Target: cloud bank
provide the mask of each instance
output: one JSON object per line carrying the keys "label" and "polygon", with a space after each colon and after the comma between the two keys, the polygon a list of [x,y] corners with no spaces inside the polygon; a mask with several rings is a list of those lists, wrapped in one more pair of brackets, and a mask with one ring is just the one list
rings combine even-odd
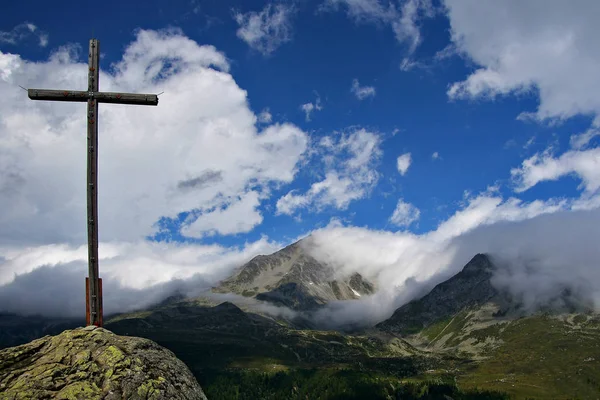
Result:
{"label": "cloud bank", "polygon": [[[217,232],[225,234],[247,232],[263,220],[259,206],[274,185],[292,182],[296,173],[298,161],[307,148],[308,136],[293,124],[262,124],[257,128],[257,116],[249,109],[247,93],[239,87],[228,72],[229,64],[224,54],[212,47],[199,45],[176,30],[158,31],[140,30],[110,71],[100,70],[100,88],[106,91],[164,92],[157,107],[100,105],[99,174],[100,241],[134,241],[156,232],[156,224],[162,216],[175,218],[179,213],[190,213],[183,226],[184,232],[192,237],[200,237]],[[0,243],[35,244],[67,243],[78,245],[86,242],[85,175],[86,171],[85,112],[80,104],[31,101],[17,85],[44,88],[85,88],[87,65],[74,46],[65,46],[56,50],[47,61],[30,62],[15,54],[0,53],[0,138]]]}
{"label": "cloud bank", "polygon": [[[335,302],[310,317],[323,328],[361,327],[370,326],[390,316],[397,307],[425,293],[435,285],[455,274],[477,253],[489,253],[500,267],[493,279],[494,285],[508,292],[532,311],[556,300],[565,289],[577,294],[579,300],[600,309],[600,250],[595,243],[600,234],[600,201],[594,209],[578,210],[581,199],[552,199],[545,201],[524,202],[514,198],[504,200],[493,192],[486,192],[466,200],[463,207],[433,230],[419,235],[404,231],[392,232],[342,225],[339,221],[312,233],[305,244],[308,251],[318,259],[335,267],[341,276],[357,271],[377,284],[378,290],[374,296],[364,296],[358,301]],[[140,308],[157,302],[176,291],[191,296],[204,292],[256,254],[270,254],[285,245],[263,239],[236,249],[202,245],[140,242],[133,244],[101,244],[102,276],[105,280],[106,313],[121,312]],[[82,305],[72,299],[83,298],[83,284],[86,273],[86,247],[53,246],[30,248],[2,248],[0,299],[2,310],[24,313],[43,312],[48,315],[80,315]],[[289,318],[295,314],[275,307],[261,306],[262,311],[275,315],[285,314]]]}
{"label": "cloud bank", "polygon": [[[238,86],[229,72],[229,63],[225,55],[211,46],[199,45],[175,29],[161,31],[139,30],[117,62],[100,71],[100,88],[106,91],[164,92],[157,108],[102,104],[100,108],[99,170],[100,270],[105,283],[106,313],[124,311],[147,305],[179,288],[186,291],[208,287],[256,254],[271,253],[281,246],[265,238],[237,247],[198,244],[156,243],[145,241],[145,237],[158,231],[160,218],[187,215],[179,228],[182,234],[192,238],[247,232],[262,221],[261,202],[268,197],[272,187],[291,182],[308,144],[308,135],[292,124],[274,124],[264,115],[258,118],[249,107],[247,93]],[[0,195],[0,308],[5,311],[54,315],[81,315],[84,279],[87,274],[85,181],[86,165],[85,112],[80,104],[30,101],[18,86],[77,89],[86,87],[87,64],[77,45],[66,45],[53,50],[49,59],[31,63],[17,54],[0,52]]]}
{"label": "cloud bank", "polygon": [[[282,246],[263,238],[238,248],[213,245],[161,243],[143,241],[132,243],[101,243],[99,247],[100,276],[103,280],[104,314],[132,311],[152,305],[177,292],[191,297],[209,289],[239,266],[258,254],[270,254]],[[27,315],[40,314],[47,316],[59,316],[76,317],[85,314],[85,278],[87,274],[87,246],[50,245],[36,248],[0,248],[0,311],[16,312]]]}
{"label": "cloud bank", "polygon": [[437,229],[421,235],[404,232],[377,231],[356,227],[331,227],[313,232],[307,248],[316,259],[335,265],[340,273],[347,274],[357,271],[378,284],[378,291],[374,296],[364,297],[359,301],[348,301],[332,303],[313,317],[325,327],[336,328],[343,326],[366,327],[381,321],[390,316],[396,308],[416,297],[424,295],[435,285],[457,273],[476,253],[488,253],[500,266],[492,281],[499,289],[508,291],[516,301],[520,301],[528,310],[533,311],[556,300],[565,289],[571,290],[583,302],[600,310],[600,250],[595,243],[600,234],[600,209],[573,211],[576,202],[551,201],[524,203],[514,199],[504,200],[485,193],[469,200],[467,206],[439,225]]}

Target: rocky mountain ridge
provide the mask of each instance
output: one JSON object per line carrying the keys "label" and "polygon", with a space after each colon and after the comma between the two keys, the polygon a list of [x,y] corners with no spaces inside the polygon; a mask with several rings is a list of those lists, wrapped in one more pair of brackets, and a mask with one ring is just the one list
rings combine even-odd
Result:
{"label": "rocky mountain ridge", "polygon": [[[384,377],[393,372],[399,380],[407,378],[425,382],[448,379],[466,389],[480,388],[508,393],[519,398],[598,398],[600,392],[600,314],[578,309],[571,314],[553,309],[524,313],[520,306],[492,285],[494,272],[497,267],[489,256],[478,254],[456,275],[434,287],[428,294],[397,309],[391,318],[377,325],[377,329],[351,334],[310,329],[296,329],[287,321],[254,313],[251,309],[228,302],[213,303],[215,299],[185,299],[175,296],[143,311],[107,318],[106,327],[117,334],[145,337],[174,352],[189,368],[209,394],[225,393],[219,399],[232,399],[229,389],[241,374],[308,369],[316,369],[324,375],[337,368],[349,368],[373,376]],[[296,250],[292,249],[279,258],[267,257],[254,266],[257,275],[274,270],[279,273],[282,261],[299,267],[290,272],[303,289],[306,279],[314,279],[305,263],[293,262]],[[576,306],[576,294],[566,290],[556,294],[567,299],[559,303]],[[235,276],[250,274],[249,282],[254,282],[250,268],[245,273],[242,268]],[[350,288],[360,285],[349,278]],[[232,379],[226,384],[221,380],[225,375]],[[239,383],[239,388],[249,388],[248,384]],[[258,377],[251,387],[262,379]]]}
{"label": "rocky mountain ridge", "polygon": [[299,241],[271,255],[259,255],[254,258],[237,270],[235,274],[221,282],[213,291],[219,293],[234,293],[298,310],[315,310],[331,301],[340,300],[355,300],[365,295],[373,294],[375,290],[375,285],[357,273],[344,277],[338,277],[334,268],[318,261],[305,250],[303,241]]}
{"label": "rocky mountain ridge", "polygon": [[377,328],[387,332],[402,335],[408,335],[419,331],[437,322],[452,316],[467,308],[479,307],[491,301],[505,305],[507,302],[496,288],[490,283],[494,267],[488,255],[476,254],[459,273],[434,287],[431,291],[420,299],[416,299],[398,308],[389,319],[377,324]]}

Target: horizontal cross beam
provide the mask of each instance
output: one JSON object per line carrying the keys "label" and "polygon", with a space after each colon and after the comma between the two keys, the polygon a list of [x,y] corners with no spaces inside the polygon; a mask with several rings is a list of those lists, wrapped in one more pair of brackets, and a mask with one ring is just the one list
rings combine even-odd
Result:
{"label": "horizontal cross beam", "polygon": [[28,89],[28,97],[33,100],[46,100],[72,102],[86,102],[91,99],[95,99],[99,103],[133,104],[134,105],[158,105],[158,96],[155,94],[140,94],[128,93],[106,92],[71,91],[52,90],[44,89]]}

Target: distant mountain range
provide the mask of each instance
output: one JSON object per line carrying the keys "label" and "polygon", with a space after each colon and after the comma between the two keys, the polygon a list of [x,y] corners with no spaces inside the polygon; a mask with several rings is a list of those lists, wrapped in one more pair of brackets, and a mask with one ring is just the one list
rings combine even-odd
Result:
{"label": "distant mountain range", "polygon": [[[351,368],[397,386],[387,379],[409,379],[413,382],[451,382],[470,390],[475,388],[497,390],[521,398],[565,399],[570,398],[600,398],[600,315],[576,300],[578,295],[567,290],[556,293],[564,307],[559,309],[549,305],[537,310],[526,310],[508,294],[498,290],[491,282],[495,269],[500,268],[487,254],[477,254],[459,273],[436,286],[427,294],[400,307],[386,320],[357,334],[301,329],[286,320],[266,315],[246,304],[214,303],[214,298],[185,299],[180,296],[174,296],[149,309],[107,318],[106,328],[119,334],[146,337],[171,350],[189,366],[209,395],[225,371],[265,371],[316,368],[323,371],[339,368]],[[234,293],[277,305],[310,312],[336,300],[356,300],[376,292],[376,286],[357,272],[348,276],[337,276],[333,268],[317,261],[304,250],[303,243],[299,241],[271,255],[258,256],[242,266],[212,291],[219,293]],[[52,321],[39,318],[34,322],[24,317],[0,315],[0,340],[10,344],[68,328],[69,321]]]}

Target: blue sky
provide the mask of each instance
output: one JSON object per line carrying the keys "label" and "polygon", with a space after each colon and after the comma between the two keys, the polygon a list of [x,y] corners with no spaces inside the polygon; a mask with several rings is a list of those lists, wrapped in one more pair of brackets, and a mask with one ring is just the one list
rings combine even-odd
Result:
{"label": "blue sky", "polygon": [[[149,225],[144,231],[149,238],[231,246],[257,241],[264,236],[281,244],[337,220],[346,225],[376,230],[407,231],[419,234],[431,232],[484,193],[493,193],[504,201],[512,197],[525,202],[591,199],[596,191],[592,177],[563,159],[566,169],[537,177],[523,190],[518,190],[520,179],[527,179],[526,159],[552,169],[551,163],[567,152],[595,150],[596,136],[577,149],[571,148],[571,137],[595,128],[596,102],[580,92],[565,94],[565,105],[557,104],[553,96],[565,81],[552,88],[550,77],[530,73],[526,58],[511,60],[504,55],[520,41],[509,34],[530,29],[527,23],[507,28],[507,43],[495,38],[486,42],[487,28],[477,24],[480,15],[493,16],[496,5],[485,4],[471,10],[453,1],[312,0],[280,2],[260,1],[144,1],[88,3],[65,1],[51,7],[43,2],[10,2],[0,18],[0,52],[16,55],[24,62],[47,64],[54,54],[69,54],[67,65],[84,66],[87,43],[92,34],[101,40],[101,69],[118,80],[117,63],[122,62],[123,52],[139,40],[139,31],[168,32],[194,42],[196,47],[211,46],[223,57],[220,68],[246,96],[247,107],[257,118],[267,110],[270,120],[256,123],[257,135],[271,125],[288,124],[301,131],[307,141],[292,167],[293,179],[278,178],[256,183],[249,177],[241,192],[218,192],[207,204],[200,199],[192,206],[168,208],[155,218],[163,229],[157,234]],[[195,217],[227,209],[255,189],[259,194],[253,210],[254,221],[231,228],[211,228],[187,237],[182,229]],[[331,191],[329,201],[309,194],[312,186],[322,181],[331,170],[348,179],[360,193],[343,202]],[[361,130],[368,133],[376,148],[361,168],[350,172],[345,166],[354,155],[342,143]],[[170,79],[153,79],[155,91],[165,91],[158,108],[173,110],[178,94]],[[561,13],[560,6],[554,4],[529,22],[541,32]],[[325,164],[325,148],[318,143],[325,137],[334,138],[335,157]],[[288,194],[304,205],[282,212],[281,201]],[[185,171],[189,179],[220,168],[202,170],[202,160],[197,160],[198,166]],[[39,81],[23,73],[21,81],[6,77],[9,87]],[[576,19],[567,19],[555,31],[566,38]],[[397,157],[410,153],[410,161],[403,174],[398,170]],[[403,223],[391,218],[400,201],[405,204]],[[467,86],[480,70],[488,71],[478,86]],[[508,2],[506,15],[521,15],[517,3]],[[554,72],[558,80],[573,68],[568,65]],[[64,83],[50,72],[46,85]],[[313,108],[309,119],[301,107],[310,103]],[[45,111],[58,112],[63,105],[49,105]],[[67,239],[46,237],[41,242],[60,242]],[[575,17],[585,14],[585,6],[572,12]],[[549,53],[534,59],[543,66]],[[172,161],[166,157],[153,162],[166,165]],[[587,161],[596,162],[595,154],[586,153]],[[119,240],[118,235],[107,234],[105,240]],[[451,94],[452,85],[461,87],[457,94]],[[172,176],[173,182],[185,180],[182,176]],[[529,43],[538,48],[544,43]],[[489,55],[488,47],[498,53]]]}
{"label": "blue sky", "polygon": [[[100,250],[103,274],[135,290],[196,274],[221,276],[258,253],[269,253],[310,232],[346,266],[369,268],[382,282],[398,284],[411,277],[424,278],[451,265],[460,265],[476,252],[512,249],[514,255],[541,248],[567,231],[580,238],[580,247],[591,237],[578,212],[600,209],[600,40],[596,20],[600,7],[597,1],[486,1],[438,0],[154,1],[80,2],[8,2],[0,16],[0,137],[0,285],[14,282],[14,274],[32,274],[42,266],[85,265],[85,106],[78,104],[31,102],[19,86],[79,89],[85,88],[88,39],[94,36],[101,41],[101,90],[161,93],[159,107],[102,105],[100,119]],[[524,249],[541,214],[556,214],[559,222]],[[506,238],[501,224],[518,221],[524,225]],[[589,273],[588,262],[579,275]]]}
{"label": "blue sky", "polygon": [[[378,164],[379,182],[369,196],[352,202],[344,211],[331,207],[318,213],[303,212],[301,223],[288,216],[275,216],[266,209],[274,207],[277,199],[291,188],[304,188],[310,185],[310,172],[301,170],[293,183],[282,188],[261,205],[265,218],[263,224],[250,232],[232,237],[211,236],[205,240],[229,244],[266,235],[277,240],[296,236],[328,222],[331,217],[341,218],[350,223],[375,229],[393,228],[388,222],[399,196],[421,209],[421,219],[410,227],[417,233],[430,231],[458,209],[465,190],[477,193],[498,182],[502,193],[511,194],[509,169],[519,165],[520,161],[554,143],[557,150],[566,146],[571,135],[585,130],[591,122],[586,118],[567,121],[558,127],[516,120],[521,112],[535,110],[538,100],[536,91],[493,100],[450,100],[446,93],[450,83],[462,80],[476,68],[473,63],[458,56],[436,62],[435,55],[451,44],[448,17],[442,13],[419,24],[423,40],[413,54],[408,54],[407,44],[397,42],[391,29],[383,24],[365,22],[357,23],[340,10],[318,10],[321,1],[296,2],[290,21],[290,40],[267,55],[251,48],[235,34],[238,28],[233,14],[261,11],[267,3],[263,1],[149,2],[104,2],[97,10],[88,3],[64,1],[60,6],[49,7],[42,2],[36,5],[11,2],[1,21],[3,31],[9,31],[24,21],[33,23],[50,36],[48,46],[42,48],[31,38],[12,46],[5,42],[1,48],[9,53],[15,51],[32,60],[43,60],[59,46],[74,42],[85,49],[92,34],[101,39],[104,68],[117,61],[137,29],[180,28],[185,35],[199,43],[212,45],[226,54],[231,64],[231,73],[240,87],[247,91],[250,107],[257,113],[268,107],[275,121],[295,123],[314,138],[354,126],[364,127],[381,134],[383,155]],[[524,200],[576,194],[576,183],[565,178],[518,196]],[[353,79],[358,79],[361,85],[375,87],[376,95],[360,101],[350,91]],[[318,93],[324,109],[314,113],[308,122],[298,106],[315,101]],[[413,162],[404,177],[396,170],[396,157],[409,151]],[[426,66],[402,72],[400,66],[406,56]],[[440,159],[431,159],[436,151]],[[534,143],[524,148],[533,137]]]}

